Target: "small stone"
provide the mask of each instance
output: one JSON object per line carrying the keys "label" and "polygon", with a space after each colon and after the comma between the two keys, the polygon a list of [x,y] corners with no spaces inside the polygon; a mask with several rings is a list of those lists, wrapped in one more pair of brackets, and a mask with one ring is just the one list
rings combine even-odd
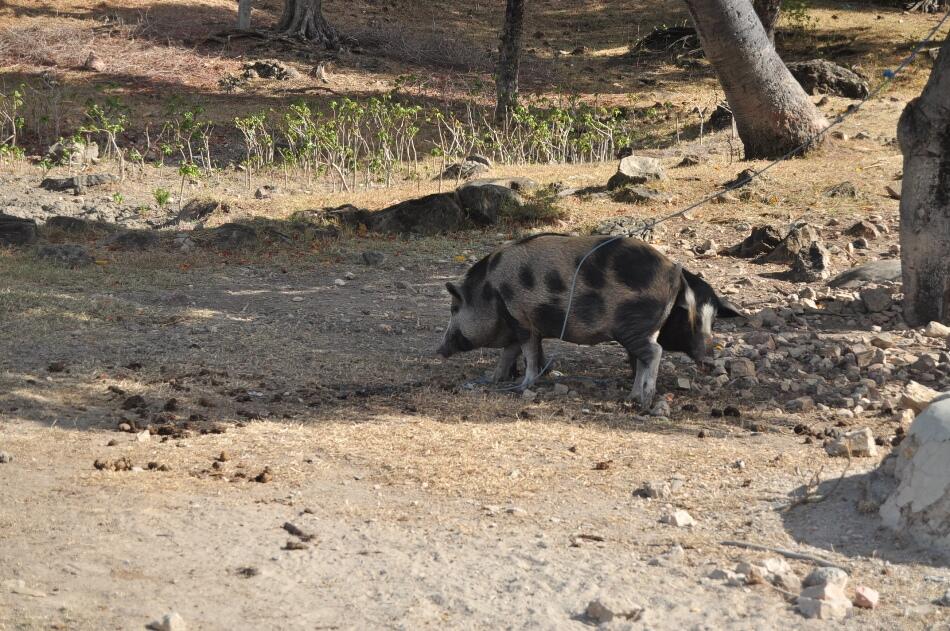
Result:
{"label": "small stone", "polygon": [[875,590],[866,586],[859,586],[855,588],[855,595],[853,600],[853,604],[858,607],[868,609],[875,609],[879,601],[879,593]]}
{"label": "small stone", "polygon": [[0,451],[0,464],[7,464],[12,463],[14,459],[13,455],[5,451]]}
{"label": "small stone", "polygon": [[910,409],[919,414],[940,394],[936,391],[915,381],[910,381],[902,393],[901,398],[900,405],[905,408]]}
{"label": "small stone", "polygon": [[537,392],[529,389],[525,389],[522,393],[522,398],[527,401],[534,401],[537,397]]}
{"label": "small stone", "polygon": [[661,399],[655,403],[649,414],[654,417],[668,418],[672,412],[669,402],[664,399]]}
{"label": "small stone", "polygon": [[947,590],[943,595],[943,596],[936,600],[935,604],[942,607],[950,607],[950,590]]}
{"label": "small stone", "polygon": [[176,612],[167,614],[159,621],[155,621],[146,626],[148,630],[155,631],[186,631],[187,626],[182,617]]}
{"label": "small stone", "polygon": [[755,365],[750,359],[744,358],[737,358],[729,361],[728,368],[730,377],[734,379],[745,377],[756,377],[756,372]]}
{"label": "small stone", "polygon": [[147,407],[147,404],[144,398],[140,395],[134,395],[125,399],[122,404],[122,409],[126,410],[130,410]]}
{"label": "small stone", "polygon": [[149,442],[151,437],[150,431],[147,429],[136,434],[136,442]]}
{"label": "small stone", "polygon": [[569,394],[570,389],[567,385],[560,383],[555,384],[553,391],[555,395],[563,396]]}
{"label": "small stone", "polygon": [[866,239],[873,239],[878,237],[879,235],[878,229],[870,221],[862,220],[854,224],[847,230],[846,234],[856,237],[862,237]]}
{"label": "small stone", "polygon": [[849,578],[847,573],[843,570],[839,568],[829,567],[820,567],[815,569],[807,575],[803,582],[804,587],[808,587],[824,585],[834,585],[843,589],[847,585]]}
{"label": "small stone", "polygon": [[811,619],[834,620],[842,620],[848,617],[851,613],[852,609],[852,605],[850,601],[846,599],[844,601],[836,600],[830,601],[803,597],[799,597],[796,606],[799,612],[803,617]]}
{"label": "small stone", "polygon": [[870,313],[877,313],[885,311],[891,307],[893,303],[893,299],[890,291],[884,288],[872,288],[863,290],[860,293],[861,300]]}
{"label": "small stone", "polygon": [[681,390],[690,390],[691,386],[690,380],[688,378],[680,377],[677,380],[677,388]]}
{"label": "small stone", "polygon": [[584,616],[597,624],[608,623],[616,619],[623,619],[629,621],[637,621],[643,614],[643,608],[633,604],[625,599],[611,595],[601,594],[587,605]]}
{"label": "small stone", "polygon": [[815,401],[810,397],[805,396],[786,402],[786,409],[791,412],[807,412],[813,410],[815,407]]}
{"label": "small stone", "polygon": [[672,497],[673,493],[671,485],[668,482],[660,480],[656,480],[646,482],[637,494],[645,497],[657,499],[668,499]]}
{"label": "small stone", "polygon": [[303,302],[304,300],[305,299],[301,296],[295,296],[291,298],[292,303],[293,302]]}
{"label": "small stone", "polygon": [[362,253],[361,254],[361,258],[364,264],[370,266],[377,266],[383,263],[385,259],[385,255],[383,253],[374,251],[367,251]]}
{"label": "small stone", "polygon": [[661,523],[669,524],[679,528],[690,527],[695,525],[696,523],[695,519],[685,510],[679,510],[668,513],[661,519]]}
{"label": "small stone", "polygon": [[343,279],[338,278],[333,281],[335,285],[341,287],[346,286],[347,282]]}
{"label": "small stone", "polygon": [[927,324],[923,331],[923,334],[928,337],[943,339],[946,339],[950,338],[950,327],[947,326],[939,322],[932,321]]}
{"label": "small stone", "polygon": [[868,427],[860,430],[845,433],[833,441],[828,443],[825,447],[826,452],[832,456],[841,456],[872,457],[877,454],[877,450],[873,433]]}

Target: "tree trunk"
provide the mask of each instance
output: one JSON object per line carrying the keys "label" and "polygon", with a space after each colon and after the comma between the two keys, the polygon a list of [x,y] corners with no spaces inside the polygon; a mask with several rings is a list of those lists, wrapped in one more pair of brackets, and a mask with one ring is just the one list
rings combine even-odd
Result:
{"label": "tree trunk", "polygon": [[770,41],[774,44],[775,27],[779,18],[781,7],[781,0],[753,0],[753,7],[763,26]]}
{"label": "tree trunk", "polygon": [[311,41],[331,49],[340,48],[340,39],[338,33],[324,18],[322,12],[322,0],[285,0],[285,4],[283,14],[277,26],[277,31],[287,35]]}
{"label": "tree trunk", "polygon": [[241,30],[249,30],[251,23],[251,8],[252,0],[239,0],[238,5],[238,24],[237,28]]}
{"label": "tree trunk", "polygon": [[524,22],[525,0],[507,0],[504,26],[499,47],[499,59],[496,74],[496,84],[497,100],[495,116],[497,120],[503,120],[515,105],[517,101],[518,91],[518,79],[521,56],[521,44]]}
{"label": "tree trunk", "polygon": [[762,24],[748,0],[685,0],[707,57],[716,70],[734,116],[739,136],[743,143],[746,159],[778,157],[799,146],[827,127],[827,122],[782,62],[768,38]]}
{"label": "tree trunk", "polygon": [[904,159],[903,180],[900,205],[900,231],[905,320],[913,327],[932,321],[950,322],[950,38],[944,42],[922,95],[908,104],[898,122],[898,138]]}

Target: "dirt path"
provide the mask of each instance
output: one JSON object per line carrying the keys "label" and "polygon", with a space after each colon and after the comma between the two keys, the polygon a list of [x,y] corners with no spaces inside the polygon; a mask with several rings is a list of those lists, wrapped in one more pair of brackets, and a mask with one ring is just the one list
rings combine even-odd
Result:
{"label": "dirt path", "polygon": [[[845,625],[854,628],[917,628],[940,622],[943,613],[930,602],[944,593],[950,574],[926,555],[898,547],[872,516],[857,512],[864,476],[877,459],[854,460],[842,485],[825,502],[784,510],[818,468],[827,493],[847,466],[792,433],[793,417],[762,428],[756,402],[743,403],[749,418],[709,418],[710,400],[690,393],[677,393],[673,420],[640,418],[616,402],[628,385],[620,349],[566,347],[558,366],[577,396],[555,397],[545,388],[534,404],[512,395],[457,388],[492,365],[493,353],[475,354],[445,362],[429,358],[447,309],[440,285],[465,267],[440,254],[402,258],[392,251],[382,268],[359,266],[351,250],[337,264],[212,266],[173,272],[148,259],[121,261],[107,271],[70,272],[6,263],[12,282],[5,287],[0,407],[1,447],[16,459],[0,467],[0,559],[0,628],[136,629],[170,611],[178,611],[193,629],[226,629],[249,624],[269,628],[584,628],[584,607],[599,594],[627,600],[646,612],[634,628],[814,628],[768,586],[733,587],[707,577],[714,569],[733,569],[737,560],[769,557],[719,545],[725,539],[747,540],[824,555],[852,570],[852,585],[867,584],[884,594],[879,610],[858,613]],[[675,479],[683,484],[668,501],[635,496],[644,481]],[[698,525],[683,529],[659,522],[671,508],[688,510]],[[297,538],[281,528],[286,521],[315,537],[301,550],[282,549]],[[661,392],[673,391],[674,376],[694,370],[678,360],[664,370]],[[120,422],[157,431],[143,443],[134,431],[115,431]],[[108,471],[122,457],[141,471]],[[43,596],[11,593],[11,579]],[[145,408],[123,409],[134,394],[143,396]],[[812,565],[791,563],[801,577]],[[252,480],[268,468],[268,483]]]}

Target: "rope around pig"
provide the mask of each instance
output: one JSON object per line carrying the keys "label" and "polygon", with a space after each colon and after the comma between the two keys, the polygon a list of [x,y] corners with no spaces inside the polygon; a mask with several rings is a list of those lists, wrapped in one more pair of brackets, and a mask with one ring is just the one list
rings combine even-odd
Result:
{"label": "rope around pig", "polygon": [[[801,144],[747,177],[741,177],[725,185],[715,192],[703,197],[682,209],[659,218],[640,221],[636,228],[603,241],[589,251],[579,262],[573,275],[566,309],[559,340],[564,341],[575,292],[578,275],[584,262],[599,249],[617,240],[635,236],[646,240],[657,225],[682,216],[724,194],[741,188],[760,178],[768,171],[777,165],[788,160],[802,152],[833,129],[855,114],[869,101],[875,98],[902,72],[909,66],[920,52],[933,38],[950,17],[950,8],[940,20],[931,30],[900,63],[895,69],[885,69],[882,74],[882,81],[867,96],[837,115],[829,125],[809,138]],[[539,372],[538,377],[549,370],[558,355],[551,356]],[[520,389],[522,384],[489,389],[493,391],[510,391]],[[463,387],[476,385],[477,381],[466,382]],[[529,388],[536,379],[524,386]]]}

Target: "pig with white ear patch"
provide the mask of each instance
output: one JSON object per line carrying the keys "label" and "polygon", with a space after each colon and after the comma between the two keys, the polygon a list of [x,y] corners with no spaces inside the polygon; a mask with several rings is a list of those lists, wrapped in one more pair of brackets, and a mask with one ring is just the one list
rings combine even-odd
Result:
{"label": "pig with white ear patch", "polygon": [[[452,314],[438,353],[444,357],[483,346],[504,349],[493,376],[496,382],[510,377],[520,353],[525,357],[525,375],[521,387],[529,387],[544,367],[541,341],[545,338],[561,338],[579,344],[595,344],[614,340],[626,348],[635,376],[631,398],[648,407],[655,396],[658,369],[663,349],[688,353],[698,363],[712,347],[712,327],[715,317],[739,316],[739,311],[719,297],[705,281],[681,268],[648,244],[634,238],[585,237],[545,234],[533,236],[500,248],[474,265],[459,284],[446,284],[452,299]],[[581,263],[572,295],[571,283]],[[568,302],[571,308],[565,325]]]}

